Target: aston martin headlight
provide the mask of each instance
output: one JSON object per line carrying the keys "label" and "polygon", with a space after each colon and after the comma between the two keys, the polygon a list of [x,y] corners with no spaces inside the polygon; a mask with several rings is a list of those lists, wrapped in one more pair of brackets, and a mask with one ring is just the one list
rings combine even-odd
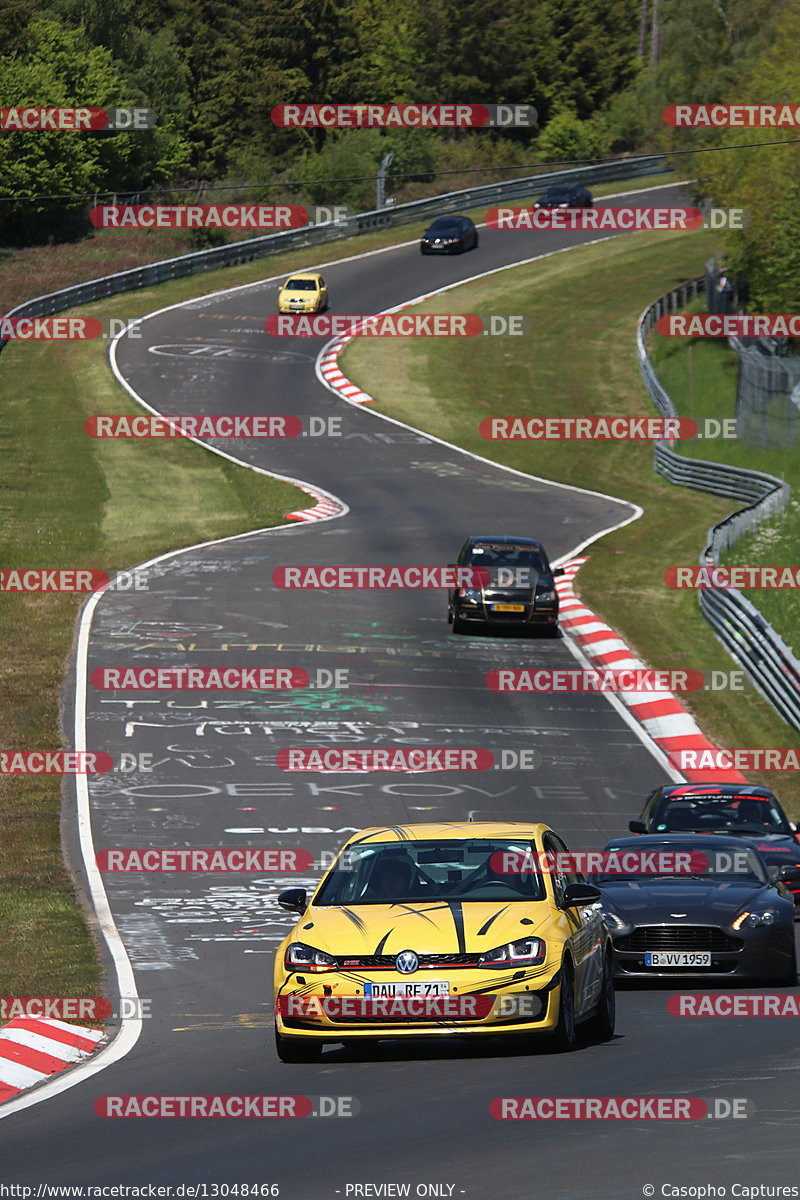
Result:
{"label": "aston martin headlight", "polygon": [[775,918],[775,914],[773,910],[766,910],[760,913],[745,910],[732,922],[732,928],[738,931],[742,926],[746,922],[749,927],[754,928],[763,925],[770,925],[774,923]]}
{"label": "aston martin headlight", "polygon": [[606,922],[610,929],[616,932],[627,930],[630,927],[615,913],[603,910],[603,915]]}
{"label": "aston martin headlight", "polygon": [[481,595],[480,591],[475,589],[461,589],[461,598],[463,602],[471,604],[476,604],[480,603]]}
{"label": "aston martin headlight", "polygon": [[546,955],[546,944],[541,938],[528,938],[501,946],[487,952],[481,956],[477,966],[506,969],[513,967],[521,967],[541,964],[544,960]]}
{"label": "aston martin headlight", "polygon": [[285,968],[292,970],[302,969],[311,973],[333,970],[337,969],[337,963],[333,957],[324,952],[302,943],[291,943],[286,950],[285,959]]}
{"label": "aston martin headlight", "polygon": [[557,593],[555,589],[548,589],[537,591],[535,598],[537,602],[542,601],[548,603],[554,602],[557,597]]}

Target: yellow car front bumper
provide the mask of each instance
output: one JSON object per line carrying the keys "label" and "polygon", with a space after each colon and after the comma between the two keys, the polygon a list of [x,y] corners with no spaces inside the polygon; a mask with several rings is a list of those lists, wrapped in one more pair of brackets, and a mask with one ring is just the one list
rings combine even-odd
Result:
{"label": "yellow car front bumper", "polygon": [[526,970],[523,978],[511,981],[506,973],[480,972],[437,973],[437,980],[450,983],[449,995],[425,995],[424,990],[415,997],[399,997],[365,995],[365,987],[392,985],[404,987],[409,977],[387,971],[373,974],[329,972],[311,979],[307,975],[286,977],[276,992],[275,1017],[277,1032],[287,1037],[328,1041],[435,1036],[552,1033],[559,1021],[560,969]]}

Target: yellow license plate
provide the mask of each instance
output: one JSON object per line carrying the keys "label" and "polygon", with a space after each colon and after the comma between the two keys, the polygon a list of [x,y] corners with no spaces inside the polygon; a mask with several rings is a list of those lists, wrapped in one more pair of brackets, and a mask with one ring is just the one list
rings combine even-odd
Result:
{"label": "yellow license plate", "polygon": [[525,611],[525,605],[507,604],[494,604],[492,607],[494,612],[511,612],[520,613]]}

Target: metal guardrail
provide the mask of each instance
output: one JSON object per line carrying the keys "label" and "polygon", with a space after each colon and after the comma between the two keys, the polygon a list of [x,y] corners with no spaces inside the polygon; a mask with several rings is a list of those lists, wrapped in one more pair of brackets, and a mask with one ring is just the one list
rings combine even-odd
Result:
{"label": "metal guardrail", "polygon": [[[444,213],[531,196],[554,183],[578,179],[583,183],[597,183],[661,173],[668,169],[666,156],[653,155],[538,175],[466,189],[385,209],[355,214],[344,219],[271,234],[181,256],[103,277],[26,301],[4,315],[11,318],[46,316],[82,304],[211,269],[234,265],[299,246],[323,244],[332,240],[367,233],[379,228],[410,223],[434,213]],[[0,351],[7,342],[0,339]]]}
{"label": "metal guardrail", "polygon": [[800,729],[800,663],[773,628],[753,605],[735,589],[700,589],[698,594],[701,611],[729,652],[740,662],[762,693],[788,723],[796,729]]}
{"label": "metal guardrail", "polygon": [[[747,672],[757,687],[789,724],[800,730],[800,663],[762,614],[736,589],[699,588],[698,595],[700,609],[722,643]],[[673,483],[744,501],[746,505],[711,528],[699,562],[713,566],[718,565],[721,550],[729,548],[748,530],[784,507],[790,499],[790,485],[768,474],[679,455],[664,441],[655,443],[655,471]],[[646,338],[661,315],[684,306],[705,285],[705,276],[691,281],[657,299],[641,316],[637,331],[637,348],[642,376],[652,400],[665,417],[678,417],[674,404],[657,378],[646,349]]]}

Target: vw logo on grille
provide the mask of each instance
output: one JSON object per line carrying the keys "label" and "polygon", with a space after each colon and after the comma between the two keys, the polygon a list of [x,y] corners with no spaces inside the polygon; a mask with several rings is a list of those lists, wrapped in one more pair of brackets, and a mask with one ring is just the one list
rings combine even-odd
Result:
{"label": "vw logo on grille", "polygon": [[411,950],[404,950],[398,954],[395,961],[396,969],[401,973],[408,974],[413,973],[419,968],[419,960],[417,954]]}

